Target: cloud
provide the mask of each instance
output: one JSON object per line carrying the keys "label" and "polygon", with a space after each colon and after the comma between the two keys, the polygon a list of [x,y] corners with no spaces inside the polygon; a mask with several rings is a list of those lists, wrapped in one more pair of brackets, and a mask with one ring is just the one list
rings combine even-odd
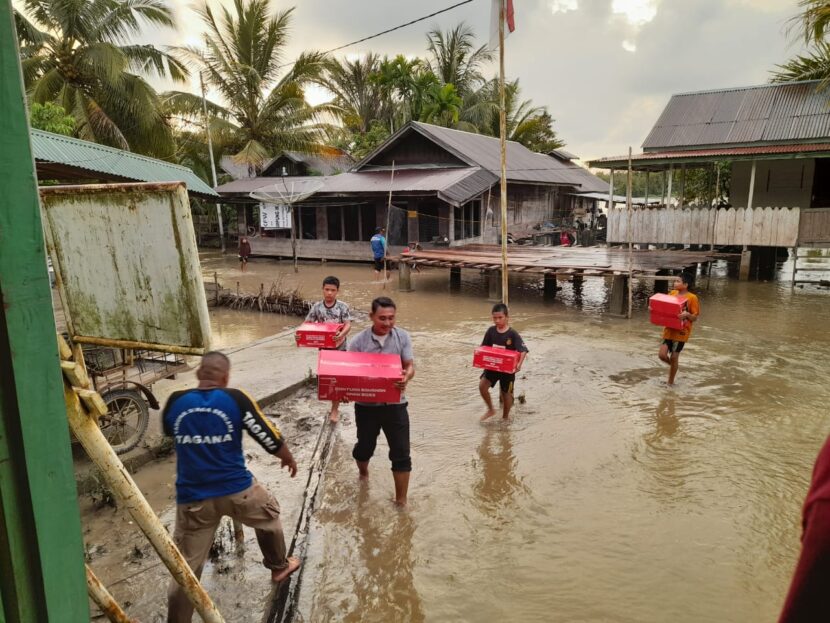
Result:
{"label": "cloud", "polygon": [[[569,150],[586,158],[625,153],[630,144],[637,150],[672,93],[767,82],[770,69],[798,51],[784,33],[787,22],[797,11],[796,0],[669,0],[523,0],[515,2],[517,29],[505,44],[507,77],[520,79],[523,97],[532,99],[536,105],[547,105]],[[446,0],[420,0],[416,3],[398,3],[363,0],[304,0],[296,5],[285,58],[289,62],[305,49],[329,49],[446,7]],[[427,31],[433,27],[447,29],[464,20],[476,31],[480,44],[486,43],[489,30],[489,3],[479,0],[429,20],[342,51],[339,56],[367,53],[425,55]],[[174,0],[179,30],[148,30],[144,41],[164,45],[181,44],[202,32],[202,24],[190,7],[191,0]],[[289,0],[274,0],[274,8],[283,9],[293,4]],[[319,104],[324,94],[316,89],[308,93]],[[497,72],[495,63],[487,70],[490,76]],[[232,0],[223,0],[223,5],[232,6]]]}
{"label": "cloud", "polygon": [[579,4],[578,0],[551,0],[549,3],[550,9],[552,13],[564,13],[577,10],[579,8]]}

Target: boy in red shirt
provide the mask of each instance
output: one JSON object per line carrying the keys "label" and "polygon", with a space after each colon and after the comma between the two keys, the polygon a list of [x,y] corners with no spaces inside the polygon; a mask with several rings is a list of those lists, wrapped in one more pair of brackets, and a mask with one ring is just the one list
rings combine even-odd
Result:
{"label": "boy in red shirt", "polygon": [[692,323],[698,319],[700,311],[699,301],[696,295],[688,291],[688,287],[690,279],[687,273],[682,273],[674,279],[673,290],[668,294],[682,296],[687,299],[687,311],[679,313],[679,318],[686,321],[685,327],[679,330],[667,327],[663,330],[662,341],[658,354],[659,359],[670,366],[668,381],[668,385],[673,385],[678,368],[679,356],[691,334],[692,328]]}

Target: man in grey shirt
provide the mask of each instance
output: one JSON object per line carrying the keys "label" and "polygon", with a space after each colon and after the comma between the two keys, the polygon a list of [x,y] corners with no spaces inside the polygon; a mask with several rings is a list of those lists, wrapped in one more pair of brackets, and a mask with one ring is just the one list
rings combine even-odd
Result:
{"label": "man in grey shirt", "polygon": [[404,394],[407,384],[415,375],[414,360],[410,335],[405,331],[395,327],[396,304],[386,296],[372,300],[370,317],[373,325],[355,336],[349,344],[348,350],[354,352],[395,354],[401,357],[402,377],[396,384],[401,391],[401,401],[397,403],[355,403],[355,418],[357,429],[357,441],[353,450],[361,480],[368,480],[369,474],[368,467],[375,450],[378,435],[382,429],[389,445],[389,455],[395,487],[395,503],[400,506],[407,505],[407,495],[411,469],[409,421],[406,398]]}

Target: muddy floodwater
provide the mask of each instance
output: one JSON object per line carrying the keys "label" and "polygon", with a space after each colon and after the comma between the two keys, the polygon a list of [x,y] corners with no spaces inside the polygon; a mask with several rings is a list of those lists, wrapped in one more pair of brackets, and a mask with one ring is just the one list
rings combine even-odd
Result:
{"label": "muddy floodwater", "polygon": [[[396,272],[384,291],[367,265],[303,264],[297,276],[288,264],[255,258],[244,277],[233,260],[210,254],[202,258],[206,276],[216,271],[223,286],[251,291],[280,277],[288,288],[298,284],[310,299],[318,295],[320,279],[331,272],[343,280],[342,298],[364,312],[373,296],[387,292],[399,303],[398,324],[413,334],[417,375],[409,387],[413,466],[409,510],[398,512],[389,502],[392,491],[385,442],[379,443],[368,486],[360,486],[350,454],[355,435],[350,407],[339,431],[312,526],[296,621],[616,621],[625,622],[772,621],[779,611],[799,548],[799,514],[815,455],[830,430],[828,371],[830,296],[826,290],[791,291],[788,282],[741,282],[728,278],[725,261],[696,281],[703,314],[681,359],[677,386],[665,386],[666,369],[656,358],[659,330],[648,323],[645,310],[649,287],[637,284],[633,321],[608,317],[606,282],[587,278],[580,289],[566,282],[554,302],[542,301],[539,279],[515,279],[510,294],[513,326],[521,332],[531,351],[515,389],[521,400],[510,423],[478,423],[484,407],[476,391],[478,372],[471,367],[472,350],[489,324],[486,282],[476,271],[463,272],[461,291],[449,293],[446,269],[414,274],[415,292],[397,293]],[[295,319],[219,311],[213,318],[218,340],[228,346],[294,325]]]}

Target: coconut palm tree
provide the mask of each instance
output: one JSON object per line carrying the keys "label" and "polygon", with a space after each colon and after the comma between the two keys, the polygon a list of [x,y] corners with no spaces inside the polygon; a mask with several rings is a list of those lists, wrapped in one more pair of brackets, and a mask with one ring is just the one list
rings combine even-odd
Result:
{"label": "coconut palm tree", "polygon": [[161,111],[161,103],[155,91],[143,78],[153,74],[182,81],[188,76],[186,68],[165,52],[152,45],[127,44],[128,40],[140,33],[142,25],[174,27],[172,13],[163,0],[25,0],[23,12],[15,15],[18,36],[21,42],[21,60],[29,98],[34,103],[54,102],[75,119],[75,134],[81,138],[160,157],[172,157],[173,145],[171,128]]}
{"label": "coconut palm tree", "polygon": [[354,60],[345,60],[332,59],[327,62],[325,73],[319,78],[319,84],[332,93],[338,116],[349,131],[362,134],[367,133],[375,121],[388,125],[392,114],[392,104],[389,97],[389,88],[379,79],[384,61],[378,54],[370,53]]}
{"label": "coconut palm tree", "polygon": [[826,89],[830,84],[830,45],[827,40],[828,31],[830,31],[830,0],[800,0],[799,5],[803,9],[800,14],[792,18],[791,25],[798,27],[805,42],[809,47],[806,53],[795,56],[787,62],[778,66],[772,71],[771,82],[786,82],[808,80],[822,80],[819,89]]}
{"label": "coconut palm tree", "polygon": [[[247,165],[252,173],[258,173],[271,155],[285,149],[310,151],[319,147],[326,125],[319,122],[321,114],[335,110],[332,106],[311,107],[305,100],[305,87],[320,79],[326,64],[324,55],[316,52],[303,53],[291,63],[286,63],[285,52],[293,9],[274,12],[271,0],[234,0],[232,8],[222,7],[217,14],[207,2],[198,8],[197,12],[207,28],[204,47],[179,48],[178,54],[203,75],[207,84],[219,94],[220,102],[208,102],[214,124],[224,124],[226,142],[215,145],[218,150],[232,153],[235,163]],[[202,97],[184,92],[169,92],[164,95],[170,113],[197,118],[202,112]]]}
{"label": "coconut palm tree", "polygon": [[[558,138],[552,126],[553,120],[546,107],[542,106],[534,106],[531,100],[522,100],[520,87],[518,79],[505,83],[505,110],[507,139],[521,143],[530,149],[542,153],[546,153],[565,144]],[[498,80],[494,77],[482,90],[487,92],[485,97],[489,100],[498,101]],[[493,136],[499,136],[499,118],[497,112],[493,117],[489,126],[483,132]]]}

